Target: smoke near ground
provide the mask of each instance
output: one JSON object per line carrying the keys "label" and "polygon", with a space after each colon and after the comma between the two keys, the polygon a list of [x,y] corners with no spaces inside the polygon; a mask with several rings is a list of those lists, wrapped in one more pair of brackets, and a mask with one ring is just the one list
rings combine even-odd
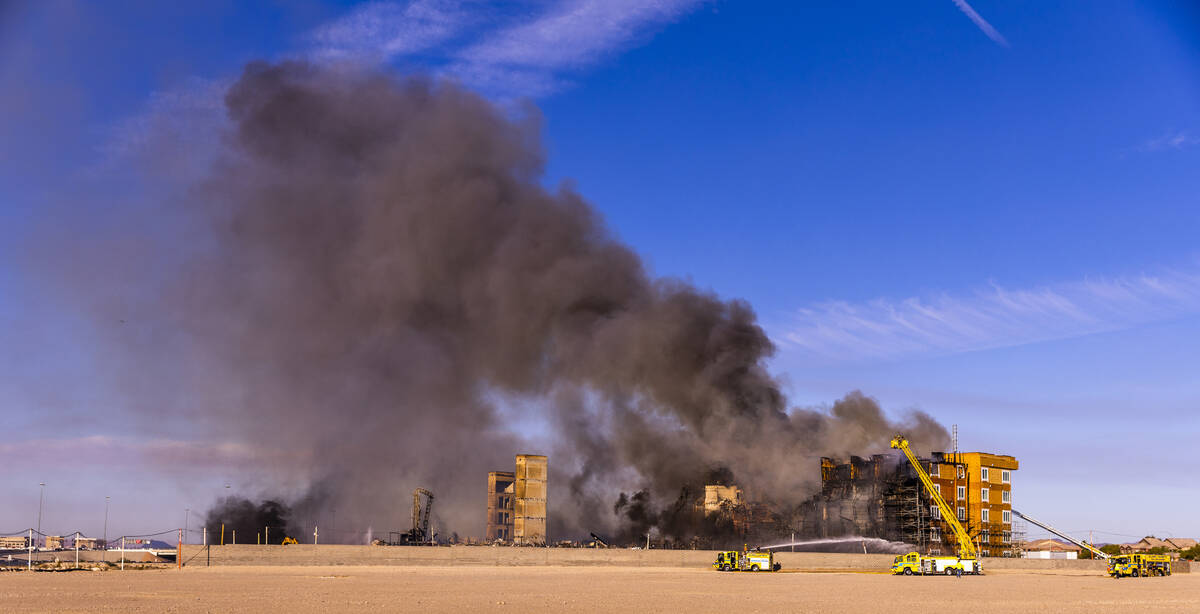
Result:
{"label": "smoke near ground", "polygon": [[[674,524],[671,512],[698,495],[714,470],[746,490],[748,497],[785,507],[807,498],[819,484],[818,456],[881,452],[894,432],[903,431],[919,449],[945,448],[946,430],[922,413],[895,424],[866,395],[851,393],[827,410],[790,408],[765,363],[775,350],[746,302],[726,299],[678,280],[652,277],[636,254],[612,236],[594,209],[568,186],[548,191],[541,183],[544,161],[536,112],[515,119],[467,90],[427,79],[290,62],[250,64],[224,96],[229,125],[215,163],[198,184],[179,185],[171,202],[157,204],[178,222],[177,268],[147,268],[134,285],[156,289],[138,314],[184,355],[171,367],[176,388],[140,386],[138,394],[162,396],[146,412],[173,412],[215,436],[257,444],[264,450],[261,464],[244,469],[262,475],[264,493],[304,499],[302,524],[329,523],[336,508],[337,525],[407,530],[411,489],[420,485],[436,492],[435,523],[442,534],[482,535],[487,470],[510,470],[516,452],[548,453],[551,467],[550,533],[555,538],[585,537],[590,530],[614,532],[640,524],[681,535],[707,529]],[[522,435],[509,421],[546,423],[548,435]],[[185,411],[175,399],[179,394],[194,399]]]}
{"label": "smoke near ground", "polygon": [[[243,497],[231,496],[218,501],[206,513],[204,526],[214,530],[213,543],[258,543],[281,544],[288,532],[290,510],[285,504],[272,500],[265,500],[257,504]],[[239,534],[241,542],[237,541]]]}

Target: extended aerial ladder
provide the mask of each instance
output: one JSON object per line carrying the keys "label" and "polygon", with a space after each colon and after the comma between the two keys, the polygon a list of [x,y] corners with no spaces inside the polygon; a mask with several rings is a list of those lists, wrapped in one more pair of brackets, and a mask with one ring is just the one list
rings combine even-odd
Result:
{"label": "extended aerial ladder", "polygon": [[1103,559],[1109,559],[1110,555],[1083,541],[1075,539],[1069,535],[1014,509],[1013,513],[1025,520],[1078,546],[1089,550],[1094,555]]}
{"label": "extended aerial ladder", "polygon": [[937,505],[942,517],[951,527],[955,535],[958,546],[958,558],[963,559],[975,559],[978,555],[976,549],[968,533],[958,520],[954,511],[941,495],[939,490],[912,451],[903,435],[898,435],[890,441],[891,448],[900,449],[905,454],[931,498]]}
{"label": "extended aerial ladder", "polygon": [[958,549],[958,557],[942,556],[922,556],[916,551],[895,557],[891,573],[908,575],[919,574],[960,574],[964,573],[979,574],[983,571],[980,562],[977,558],[977,552],[969,534],[959,521],[953,510],[941,495],[941,493],[910,448],[904,435],[898,435],[890,441],[891,447],[903,451],[929,495],[936,504],[942,518],[951,528],[956,538]]}

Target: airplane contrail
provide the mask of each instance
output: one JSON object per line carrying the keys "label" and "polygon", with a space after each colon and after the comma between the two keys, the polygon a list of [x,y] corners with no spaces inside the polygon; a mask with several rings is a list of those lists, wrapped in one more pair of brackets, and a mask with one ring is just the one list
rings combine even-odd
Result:
{"label": "airplane contrail", "polygon": [[1010,46],[1007,40],[989,23],[976,12],[966,0],[953,0],[959,9],[967,16],[992,40],[998,44],[1006,48]]}

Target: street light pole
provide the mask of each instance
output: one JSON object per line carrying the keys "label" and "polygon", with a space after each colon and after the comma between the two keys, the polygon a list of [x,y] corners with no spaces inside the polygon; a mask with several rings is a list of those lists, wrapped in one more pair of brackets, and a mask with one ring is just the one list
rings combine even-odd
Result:
{"label": "street light pole", "polygon": [[39,506],[38,519],[38,523],[37,530],[39,539],[41,535],[41,525],[43,505],[44,495],[44,489],[45,483],[41,481],[40,485]]}
{"label": "street light pole", "polygon": [[105,496],[105,509],[103,537],[104,541],[104,552],[103,559],[106,563],[107,557],[108,544],[107,541],[107,525],[109,506],[110,496]]}

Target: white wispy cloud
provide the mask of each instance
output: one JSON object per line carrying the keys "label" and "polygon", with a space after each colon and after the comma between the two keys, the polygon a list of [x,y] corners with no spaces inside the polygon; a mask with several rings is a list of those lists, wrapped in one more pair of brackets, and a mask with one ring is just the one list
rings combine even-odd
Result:
{"label": "white wispy cloud", "polygon": [[1008,41],[965,0],[953,0],[956,6],[986,35],[993,41],[998,44],[1005,47],[1009,47]]}
{"label": "white wispy cloud", "polygon": [[535,96],[551,93],[569,82],[569,75],[634,45],[654,29],[675,20],[711,0],[572,0],[507,3],[504,11],[494,3],[481,1],[415,0],[407,2],[378,2],[363,6],[314,32],[312,57],[322,60],[371,60],[389,63],[418,57],[435,73],[461,82],[496,97]]}
{"label": "white wispy cloud", "polygon": [[[440,76],[457,81],[498,100],[550,94],[564,87],[579,71],[638,43],[655,30],[714,0],[521,0],[502,2],[484,0],[397,0],[366,3],[311,31],[294,55],[318,62],[390,63],[408,62]],[[233,79],[196,79],[169,90],[154,92],[141,110],[107,128],[108,136],[100,146],[101,162],[97,170],[105,170],[134,156],[154,155],[155,149],[198,135],[216,138],[224,118],[223,94]],[[190,166],[202,166],[212,143],[190,143]]]}
{"label": "white wispy cloud", "polygon": [[1144,142],[1138,149],[1144,152],[1156,152],[1170,150],[1179,150],[1200,144],[1200,138],[1191,135],[1184,131],[1169,131],[1161,136]]}
{"label": "white wispy cloud", "polygon": [[1200,270],[1174,271],[1162,274],[1102,279],[1090,279],[1030,289],[1007,289],[994,284],[981,291],[956,296],[950,294],[894,300],[880,299],[859,303],[832,301],[799,310],[793,323],[775,336],[785,350],[819,361],[851,362],[893,359],[906,356],[939,355],[998,348],[1113,331],[1200,312]]}
{"label": "white wispy cloud", "polygon": [[456,36],[472,23],[477,13],[471,10],[471,3],[457,2],[450,0],[414,0],[406,3],[394,2],[374,2],[360,6],[345,16],[318,28],[313,34],[314,48],[311,52],[318,58],[335,60],[376,58],[382,60],[429,50]]}
{"label": "white wispy cloud", "polygon": [[499,31],[461,53],[460,57],[473,61],[550,68],[558,68],[585,65],[636,36],[644,25],[671,20],[697,4],[696,0],[663,0],[656,2],[641,0],[577,0],[563,4],[530,22],[517,24]]}

